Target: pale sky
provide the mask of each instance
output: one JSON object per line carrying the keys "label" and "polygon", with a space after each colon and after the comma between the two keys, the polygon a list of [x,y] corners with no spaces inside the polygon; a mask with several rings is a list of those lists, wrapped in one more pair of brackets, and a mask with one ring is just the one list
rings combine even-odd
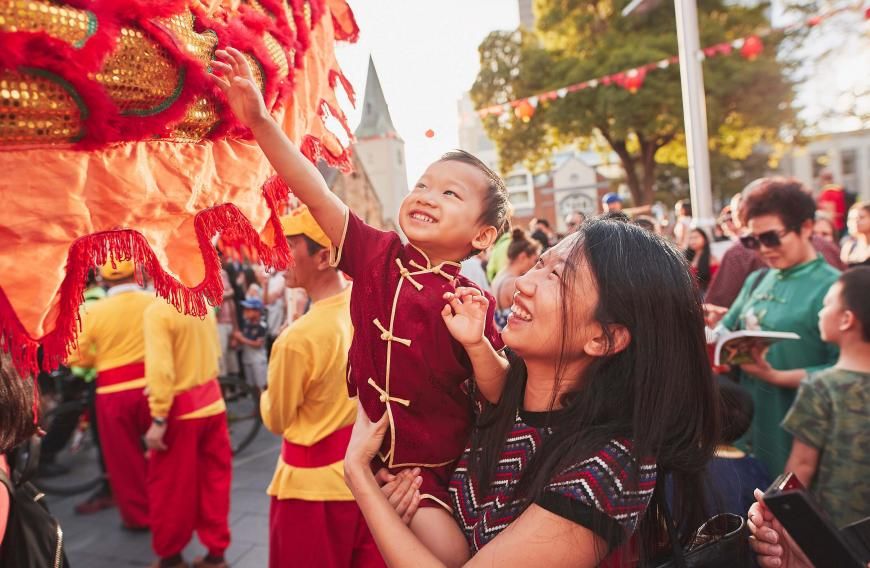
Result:
{"label": "pale sky", "polygon": [[[479,69],[478,46],[491,30],[515,30],[519,24],[517,0],[349,0],[361,32],[357,44],[341,44],[336,49],[342,69],[358,93],[357,110],[345,107],[353,129],[358,124],[364,91],[369,54],[373,57],[394,125],[405,142],[409,184],[413,184],[427,166],[443,152],[458,147],[458,125],[457,100],[471,87]],[[425,133],[430,128],[436,133],[433,139],[426,138]]]}
{"label": "pale sky", "polygon": [[[338,44],[337,53],[342,68],[358,94],[357,109],[344,105],[353,128],[358,124],[364,91],[369,54],[373,56],[394,124],[405,142],[409,184],[413,184],[427,166],[443,152],[458,147],[458,99],[471,87],[479,68],[478,46],[491,30],[514,30],[519,26],[518,0],[349,0],[361,30],[357,44]],[[840,106],[840,93],[867,83],[867,75],[857,71],[866,68],[870,50],[866,49],[868,39],[859,33],[852,39],[857,45],[842,46],[837,58],[820,65],[816,76],[799,90],[798,99],[805,107],[804,118],[811,124],[826,130],[842,130],[858,127],[850,122],[836,121],[831,124],[817,123],[823,109]],[[836,16],[851,21],[852,26],[863,26],[863,12]],[[428,129],[434,130],[435,138],[424,137]]]}

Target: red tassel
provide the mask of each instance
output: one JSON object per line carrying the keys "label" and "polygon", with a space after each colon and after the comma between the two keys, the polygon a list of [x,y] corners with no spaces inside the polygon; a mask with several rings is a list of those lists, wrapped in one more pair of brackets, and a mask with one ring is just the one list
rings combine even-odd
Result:
{"label": "red tassel", "polygon": [[[9,352],[20,375],[36,375],[39,369],[37,351],[41,344],[43,351],[43,369],[50,370],[61,364],[76,345],[77,330],[80,326],[79,312],[89,269],[101,266],[111,259],[131,259],[147,271],[153,280],[156,293],[184,313],[200,317],[206,315],[209,305],[216,306],[222,301],[223,289],[220,260],[211,242],[215,234],[220,233],[225,246],[236,248],[250,247],[262,263],[276,270],[285,270],[292,262],[292,254],[285,239],[276,239],[273,246],[266,244],[238,208],[232,204],[223,204],[198,212],[194,220],[195,231],[205,269],[204,280],[194,287],[185,286],[163,269],[147,241],[140,232],[130,229],[121,229],[96,233],[79,238],[70,246],[65,275],[58,293],[58,313],[54,329],[37,341],[27,333],[4,292],[0,288],[0,347]],[[269,223],[280,234],[279,204],[288,197],[276,182],[264,184],[263,195],[270,210]]]}

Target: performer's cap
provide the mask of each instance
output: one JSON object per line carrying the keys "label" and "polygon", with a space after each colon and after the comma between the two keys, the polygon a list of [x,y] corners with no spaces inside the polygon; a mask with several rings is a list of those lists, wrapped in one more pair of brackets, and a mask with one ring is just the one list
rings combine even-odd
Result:
{"label": "performer's cap", "polygon": [[291,236],[304,235],[321,246],[328,248],[331,246],[331,242],[320,226],[317,223],[306,206],[304,205],[280,219],[284,236]]}
{"label": "performer's cap", "polygon": [[110,258],[100,269],[100,273],[103,279],[107,281],[115,281],[125,279],[133,276],[135,272],[135,263],[131,260],[113,260]]}

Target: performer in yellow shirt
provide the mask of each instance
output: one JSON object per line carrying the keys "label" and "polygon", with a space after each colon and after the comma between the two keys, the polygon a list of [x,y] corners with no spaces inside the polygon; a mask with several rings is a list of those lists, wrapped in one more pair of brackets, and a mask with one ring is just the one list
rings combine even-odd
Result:
{"label": "performer in yellow shirt", "polygon": [[287,271],[287,287],[304,288],[313,303],[309,311],[281,333],[274,343],[268,369],[268,387],[261,397],[261,412],[266,428],[283,437],[282,449],[273,479],[267,491],[271,497],[269,568],[305,566],[329,568],[380,567],[384,564],[363,518],[343,479],[343,459],[356,413],[356,400],[348,398],[345,380],[348,350],[353,332],[349,312],[350,286],[329,263],[330,241],[305,207],[282,219],[282,228],[293,252],[295,265]]}
{"label": "performer in yellow shirt", "polygon": [[82,330],[78,337],[78,350],[69,357],[68,364],[97,370],[96,387],[96,411],[100,444],[110,484],[125,528],[133,530],[147,529],[149,525],[148,502],[145,493],[147,466],[141,440],[150,423],[147,401],[143,393],[145,378],[143,321],[146,308],[156,301],[154,295],[146,292],[135,282],[133,261],[110,261],[100,269],[102,278],[110,287],[106,299],[89,305],[82,313]]}
{"label": "performer in yellow shirt", "polygon": [[146,310],[144,323],[147,390],[152,424],[146,435],[146,444],[150,450],[148,476],[148,495],[151,508],[152,546],[159,559],[152,568],[187,568],[181,554],[195,532],[208,551],[207,557],[193,561],[196,568],[225,568],[224,553],[230,542],[228,521],[232,467],[232,457],[224,403],[217,378],[220,349],[216,319],[211,312],[204,318],[183,315],[170,305],[159,299]]}

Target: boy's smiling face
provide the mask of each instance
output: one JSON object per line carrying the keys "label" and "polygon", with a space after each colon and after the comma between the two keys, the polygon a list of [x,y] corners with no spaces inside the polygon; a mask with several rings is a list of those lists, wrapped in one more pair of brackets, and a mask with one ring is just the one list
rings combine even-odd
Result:
{"label": "boy's smiling face", "polygon": [[402,202],[399,213],[399,223],[409,242],[426,253],[434,264],[444,260],[457,262],[463,259],[474,249],[485,250],[494,241],[497,232],[495,227],[481,225],[480,220],[490,181],[483,172],[471,165],[459,161],[441,160],[430,165],[412,190]]}

